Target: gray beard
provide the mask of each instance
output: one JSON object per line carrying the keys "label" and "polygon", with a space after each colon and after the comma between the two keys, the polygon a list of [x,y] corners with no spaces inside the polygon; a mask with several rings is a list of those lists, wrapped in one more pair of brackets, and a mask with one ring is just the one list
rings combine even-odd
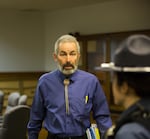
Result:
{"label": "gray beard", "polygon": [[61,69],[63,68],[59,65],[58,64],[58,69],[65,75],[69,75],[74,73],[76,71],[78,67],[76,65],[74,69],[69,70]]}

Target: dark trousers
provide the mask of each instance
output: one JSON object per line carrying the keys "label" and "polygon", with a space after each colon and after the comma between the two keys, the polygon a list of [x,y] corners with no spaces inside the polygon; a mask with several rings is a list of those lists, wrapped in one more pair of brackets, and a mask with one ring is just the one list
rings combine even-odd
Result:
{"label": "dark trousers", "polygon": [[54,134],[48,133],[47,139],[87,139],[87,135],[86,134],[82,136],[75,136],[65,137],[61,137]]}

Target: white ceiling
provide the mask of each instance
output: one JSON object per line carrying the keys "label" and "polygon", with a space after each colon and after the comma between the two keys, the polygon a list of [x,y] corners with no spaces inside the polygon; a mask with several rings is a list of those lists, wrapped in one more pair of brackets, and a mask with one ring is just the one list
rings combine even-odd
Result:
{"label": "white ceiling", "polygon": [[67,8],[79,7],[80,6],[91,5],[93,4],[105,2],[111,1],[113,0],[0,0],[0,10],[17,10],[34,11],[54,11]]}

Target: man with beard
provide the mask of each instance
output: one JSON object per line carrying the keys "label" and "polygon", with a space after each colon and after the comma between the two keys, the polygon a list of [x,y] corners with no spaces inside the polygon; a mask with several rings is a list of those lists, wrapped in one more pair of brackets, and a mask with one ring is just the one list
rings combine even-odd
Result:
{"label": "man with beard", "polygon": [[68,35],[63,35],[56,41],[55,46],[53,57],[59,68],[51,72],[45,74],[40,77],[32,104],[30,118],[28,125],[28,135],[29,139],[37,139],[42,126],[48,131],[48,135],[47,139],[87,139],[86,130],[91,126],[90,119],[90,112],[92,111],[93,115],[98,127],[101,136],[103,136],[105,132],[112,124],[110,117],[110,113],[108,107],[107,101],[101,86],[98,79],[92,74],[78,69],[78,64],[80,56],[80,47],[78,42],[74,36]]}

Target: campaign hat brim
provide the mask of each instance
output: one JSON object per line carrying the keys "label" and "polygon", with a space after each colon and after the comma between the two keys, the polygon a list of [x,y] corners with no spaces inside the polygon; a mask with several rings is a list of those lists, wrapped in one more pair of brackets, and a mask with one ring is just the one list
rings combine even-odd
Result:
{"label": "campaign hat brim", "polygon": [[102,63],[99,69],[103,71],[111,71],[126,72],[150,72],[150,67],[126,67],[114,66],[116,65],[112,62],[108,63]]}

